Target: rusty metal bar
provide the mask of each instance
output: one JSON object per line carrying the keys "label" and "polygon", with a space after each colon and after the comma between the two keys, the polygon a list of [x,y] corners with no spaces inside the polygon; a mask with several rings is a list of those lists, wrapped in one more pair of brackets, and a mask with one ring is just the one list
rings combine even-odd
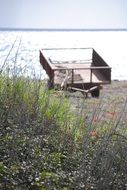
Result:
{"label": "rusty metal bar", "polygon": [[44,48],[40,49],[43,51],[44,50],[84,50],[88,49],[95,50],[91,47],[87,47],[85,48]]}
{"label": "rusty metal bar", "polygon": [[93,67],[79,68],[56,68],[52,69],[55,71],[60,70],[73,70],[71,69],[76,70],[93,70],[106,69],[112,69],[110,67],[106,66],[102,67]]}
{"label": "rusty metal bar", "polygon": [[72,85],[74,81],[74,69],[72,69]]}
{"label": "rusty metal bar", "polygon": [[92,84],[92,68],[90,71],[90,81]]}

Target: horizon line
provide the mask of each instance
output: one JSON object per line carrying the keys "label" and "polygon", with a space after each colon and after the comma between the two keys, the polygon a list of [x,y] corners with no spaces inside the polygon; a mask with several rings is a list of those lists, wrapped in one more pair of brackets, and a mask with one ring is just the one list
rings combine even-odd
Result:
{"label": "horizon line", "polygon": [[9,31],[7,30],[14,31],[127,31],[127,28],[22,28],[6,27],[0,27],[0,30],[3,31]]}

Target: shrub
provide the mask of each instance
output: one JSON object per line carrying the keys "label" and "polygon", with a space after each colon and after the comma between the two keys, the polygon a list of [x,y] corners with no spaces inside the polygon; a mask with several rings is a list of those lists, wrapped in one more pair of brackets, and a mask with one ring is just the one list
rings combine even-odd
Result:
{"label": "shrub", "polygon": [[[47,91],[44,82],[40,80],[14,76],[10,78],[6,75],[1,75],[0,78],[0,153],[0,189],[5,190],[31,189],[35,190],[50,189],[87,189],[95,189],[99,190],[112,189],[126,189],[127,173],[127,158],[126,154],[127,148],[126,144],[127,142],[127,136],[126,116],[127,112],[126,107],[126,100],[122,101],[121,107],[117,107],[118,99],[115,100],[102,98],[100,99],[85,99],[80,102],[81,99],[73,99],[67,98],[63,92],[55,91],[56,90]],[[80,109],[73,109],[75,105],[79,105]],[[71,103],[73,101],[73,106]]]}

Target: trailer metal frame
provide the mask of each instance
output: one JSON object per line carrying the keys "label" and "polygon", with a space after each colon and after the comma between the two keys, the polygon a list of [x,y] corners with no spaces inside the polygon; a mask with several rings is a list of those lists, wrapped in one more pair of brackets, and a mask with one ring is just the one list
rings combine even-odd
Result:
{"label": "trailer metal frame", "polygon": [[[102,85],[111,83],[111,68],[93,48],[46,48],[40,50],[40,62],[43,68],[46,72],[49,78],[49,87],[52,88],[56,86],[59,88],[66,90],[79,91],[83,93],[87,96],[89,92],[91,93],[93,97],[98,97]],[[82,57],[84,58],[82,59],[78,58],[77,60],[73,58],[74,56],[75,57],[77,52],[81,52],[83,53]],[[85,55],[86,51],[91,51],[90,55],[91,55],[90,59],[89,60],[87,56],[87,59],[83,57]],[[70,51],[70,55],[72,59],[69,58],[69,60],[65,59],[66,58],[66,54],[69,55],[69,51]],[[58,59],[63,53],[64,55],[63,60]],[[57,56],[57,61],[54,56],[55,54],[59,54]]]}

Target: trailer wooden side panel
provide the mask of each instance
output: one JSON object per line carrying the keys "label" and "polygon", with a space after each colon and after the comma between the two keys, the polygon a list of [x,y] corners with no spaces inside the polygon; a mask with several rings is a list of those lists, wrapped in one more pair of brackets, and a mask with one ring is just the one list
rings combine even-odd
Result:
{"label": "trailer wooden side panel", "polygon": [[43,68],[46,72],[52,82],[53,82],[54,78],[54,71],[51,67],[47,60],[43,55],[41,51],[40,52],[40,62]]}
{"label": "trailer wooden side panel", "polygon": [[93,49],[93,60],[92,65],[95,67],[103,66],[107,66],[110,68],[106,69],[105,68],[99,71],[105,78],[107,81],[111,82],[111,69],[108,65],[97,52]]}

